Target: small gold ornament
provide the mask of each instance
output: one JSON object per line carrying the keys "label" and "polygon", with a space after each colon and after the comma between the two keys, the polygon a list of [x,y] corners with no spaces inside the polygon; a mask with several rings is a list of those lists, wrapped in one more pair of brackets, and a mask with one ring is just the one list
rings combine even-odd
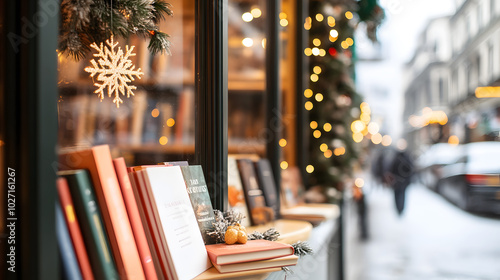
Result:
{"label": "small gold ornament", "polygon": [[134,81],[134,76],[140,79],[142,74],[144,75],[140,68],[134,71],[135,67],[129,57],[137,55],[132,52],[135,46],[126,46],[126,53],[119,47],[115,52],[115,48],[118,44],[118,42],[114,43],[113,35],[111,35],[110,39],[105,41],[108,46],[105,46],[101,43],[99,47],[94,41],[90,46],[99,52],[92,56],[99,58],[97,63],[94,59],[90,60],[93,67],[87,67],[83,70],[90,73],[90,77],[93,77],[98,74],[96,83],[93,85],[99,88],[94,91],[102,101],[104,97],[104,90],[107,86],[108,97],[114,94],[113,104],[114,102],[118,108],[123,101],[120,97],[120,93],[128,98],[134,95],[133,91],[136,87],[127,83]]}

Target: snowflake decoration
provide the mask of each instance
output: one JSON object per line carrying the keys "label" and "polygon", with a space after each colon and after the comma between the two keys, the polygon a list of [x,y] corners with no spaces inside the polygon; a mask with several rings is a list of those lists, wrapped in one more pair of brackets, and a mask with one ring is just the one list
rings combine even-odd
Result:
{"label": "snowflake decoration", "polygon": [[142,74],[144,75],[140,68],[134,71],[135,67],[129,57],[137,55],[132,52],[135,46],[126,46],[126,54],[119,46],[116,52],[115,49],[119,42],[114,43],[113,35],[111,35],[110,39],[105,41],[109,48],[101,43],[99,47],[94,41],[90,46],[99,52],[93,56],[99,58],[98,63],[93,59],[91,61],[92,67],[87,67],[83,70],[90,73],[90,77],[93,77],[98,74],[96,83],[93,85],[99,88],[94,91],[102,101],[104,97],[104,91],[107,86],[108,97],[114,94],[113,104],[114,102],[118,108],[123,101],[120,97],[120,93],[128,98],[134,95],[133,91],[136,87],[127,83],[135,80],[134,76],[140,79]]}

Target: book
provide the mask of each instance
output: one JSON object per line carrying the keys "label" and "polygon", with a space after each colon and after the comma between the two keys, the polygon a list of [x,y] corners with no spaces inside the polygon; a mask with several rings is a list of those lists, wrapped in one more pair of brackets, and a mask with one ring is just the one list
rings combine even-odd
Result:
{"label": "book", "polygon": [[189,165],[188,161],[173,161],[169,162],[165,162],[159,163],[159,165],[174,166],[189,166]]}
{"label": "book", "polygon": [[211,239],[207,233],[215,230],[213,223],[215,222],[215,217],[203,171],[201,165],[193,165],[191,166],[180,166],[186,185],[188,194],[198,223],[199,228],[205,244],[211,244],[215,243],[215,240]]}
{"label": "book", "polygon": [[266,205],[262,190],[259,187],[253,163],[250,159],[243,159],[237,159],[237,163],[240,174],[246,202],[248,210],[250,214],[251,223],[254,225],[264,224],[268,222],[272,219],[272,213],[268,216],[265,210]]}
{"label": "book", "polygon": [[[160,248],[167,257],[168,261],[167,265],[173,277],[168,279],[192,279],[212,266],[206,253],[202,236],[194,213],[181,170],[179,166],[163,166],[153,168],[146,168],[137,172],[142,175],[145,184],[144,187],[149,189],[152,214],[156,216],[158,234],[157,235],[160,239],[155,243],[166,245]],[[150,218],[150,221],[155,221],[155,219]]]}
{"label": "book", "polygon": [[273,172],[270,163],[268,159],[260,159],[254,162],[256,172],[258,180],[259,185],[263,192],[266,203],[266,207],[267,206],[272,208],[275,214],[278,214],[279,209],[278,205],[279,205],[278,197],[277,193],[278,193],[274,179]]}
{"label": "book", "polygon": [[295,255],[290,255],[288,256],[275,258],[271,259],[239,263],[223,265],[213,265],[220,273],[224,273],[244,271],[270,268],[288,266],[292,266],[296,265],[299,257]]}
{"label": "book", "polygon": [[110,150],[108,145],[100,145],[88,149],[71,151],[59,154],[59,159],[60,169],[64,170],[79,169],[88,169],[99,207],[101,213],[119,275],[123,278],[134,279],[144,279],[144,273],[138,251],[132,231],[131,227],[112,160]]}
{"label": "book", "polygon": [[67,181],[75,208],[75,213],[78,220],[81,224],[82,233],[88,253],[93,272],[96,279],[119,279],[115,264],[111,252],[107,235],[105,231],[100,212],[95,196],[89,174],[86,170],[70,170],[57,172],[58,176],[64,177]]}
{"label": "book", "polygon": [[224,243],[208,245],[205,246],[211,261],[214,265],[223,265],[263,260],[293,255],[294,251],[293,247],[291,245],[273,241],[263,240],[251,240],[244,244],[238,244],[228,245]]}
{"label": "book", "polygon": [[145,275],[147,280],[157,279],[155,268],[146,236],[134,193],[128,173],[124,158],[120,156],[120,158],[113,159],[113,162],[122,193],[128,216],[129,217],[132,229]]}
{"label": "book", "polygon": [[63,273],[66,279],[74,279],[76,280],[83,279],[78,263],[75,251],[71,241],[70,234],[63,216],[60,204],[56,201],[56,232],[59,249],[63,271]]}
{"label": "book", "polygon": [[301,204],[305,203],[304,198],[305,189],[302,183],[300,171],[298,167],[294,166],[288,168],[281,171],[281,204],[282,208],[292,207]]}
{"label": "book", "polygon": [[250,219],[247,207],[245,200],[244,190],[243,189],[240,175],[235,158],[230,156],[228,159],[228,202],[229,208],[234,210],[242,214],[245,218],[241,221],[241,225],[246,227],[250,226]]}
{"label": "book", "polygon": [[60,176],[56,182],[59,200],[64,218],[71,238],[72,243],[79,266],[83,279],[90,280],[94,279],[94,278],[87,251],[77,217],[76,217],[74,204],[66,178]]}

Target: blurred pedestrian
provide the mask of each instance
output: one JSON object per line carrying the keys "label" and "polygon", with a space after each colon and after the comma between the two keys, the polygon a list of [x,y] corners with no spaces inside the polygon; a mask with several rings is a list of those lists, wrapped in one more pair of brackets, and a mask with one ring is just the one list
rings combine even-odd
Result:
{"label": "blurred pedestrian", "polygon": [[368,238],[367,212],[367,207],[365,197],[365,195],[362,188],[355,185],[353,187],[353,197],[356,204],[358,215],[359,226],[360,234],[360,239],[363,240],[367,240]]}
{"label": "blurred pedestrian", "polygon": [[404,209],[405,205],[405,195],[407,187],[410,185],[412,177],[414,173],[414,166],[413,161],[411,157],[406,150],[402,150],[398,149],[391,152],[389,157],[390,163],[387,172],[384,177],[386,181],[392,188],[394,192],[395,203],[396,209],[399,215],[401,215]]}

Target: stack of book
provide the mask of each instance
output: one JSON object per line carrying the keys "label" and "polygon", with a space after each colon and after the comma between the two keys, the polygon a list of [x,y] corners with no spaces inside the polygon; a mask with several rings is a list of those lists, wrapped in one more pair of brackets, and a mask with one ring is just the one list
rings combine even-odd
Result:
{"label": "stack of book", "polygon": [[244,244],[232,244],[234,245],[220,244],[206,245],[207,252],[214,267],[221,273],[237,272],[244,271],[270,268],[296,265],[298,257],[294,255],[294,251],[293,247],[287,244],[264,240],[252,240]]}

